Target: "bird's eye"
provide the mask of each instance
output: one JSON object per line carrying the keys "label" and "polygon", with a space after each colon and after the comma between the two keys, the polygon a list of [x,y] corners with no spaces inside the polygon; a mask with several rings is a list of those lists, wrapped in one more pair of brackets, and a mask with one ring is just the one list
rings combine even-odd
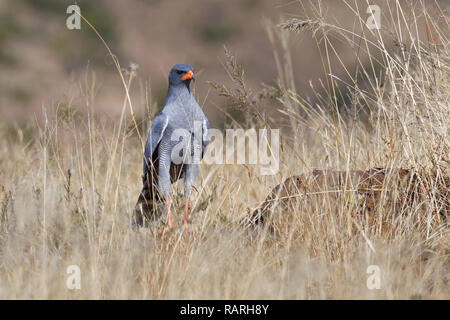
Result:
{"label": "bird's eye", "polygon": [[180,75],[184,73],[183,71],[177,70],[176,73]]}

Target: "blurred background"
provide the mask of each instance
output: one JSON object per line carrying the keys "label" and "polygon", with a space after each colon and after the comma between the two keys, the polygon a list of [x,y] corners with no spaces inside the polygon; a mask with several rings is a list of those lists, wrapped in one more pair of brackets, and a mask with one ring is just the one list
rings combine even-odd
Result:
{"label": "blurred background", "polygon": [[[208,81],[229,85],[230,79],[224,68],[224,45],[232,52],[245,70],[245,81],[255,93],[262,88],[262,84],[275,85],[281,80],[275,56],[292,70],[286,72],[297,92],[303,97],[313,96],[311,85],[319,91],[324,80],[324,71],[312,31],[297,33],[286,31],[281,38],[277,24],[293,17],[307,19],[309,13],[316,9],[314,2],[285,0],[206,0],[184,1],[142,0],[80,0],[75,2],[80,6],[81,12],[97,29],[118,59],[123,69],[134,63],[139,65],[136,77],[131,86],[131,95],[137,119],[142,122],[148,105],[161,109],[166,92],[168,71],[174,63],[190,63],[196,70],[195,94],[215,127],[223,127],[228,102],[209,85]],[[21,126],[35,120],[42,121],[44,110],[57,106],[62,109],[68,105],[76,113],[85,113],[87,109],[85,96],[90,96],[96,116],[116,120],[121,114],[124,96],[124,88],[105,47],[91,28],[82,20],[81,30],[70,30],[66,27],[67,7],[75,1],[66,0],[0,0],[0,119],[6,125]],[[367,1],[333,1],[322,1],[321,10],[326,20],[352,30],[357,34],[363,32],[355,11],[366,17]],[[356,65],[354,50],[341,38],[336,37],[334,47],[351,73]],[[346,81],[346,73],[336,60],[329,63],[334,66],[333,74]],[[425,27],[419,1],[400,1],[418,9],[419,26]],[[449,1],[430,1],[424,3],[430,6],[439,6],[447,13]],[[383,8],[387,1],[370,1]],[[396,13],[382,10],[382,18]]]}

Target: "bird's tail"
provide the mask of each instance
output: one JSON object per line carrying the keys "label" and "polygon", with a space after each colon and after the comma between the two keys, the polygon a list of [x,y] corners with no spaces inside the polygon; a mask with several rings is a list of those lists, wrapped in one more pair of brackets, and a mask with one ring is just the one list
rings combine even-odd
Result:
{"label": "bird's tail", "polygon": [[157,215],[157,206],[158,202],[161,202],[161,197],[157,191],[156,186],[150,182],[154,182],[153,179],[148,179],[148,176],[146,175],[143,180],[143,187],[135,206],[134,214],[132,218],[131,224],[133,228],[142,227],[149,227],[150,223],[156,219]]}

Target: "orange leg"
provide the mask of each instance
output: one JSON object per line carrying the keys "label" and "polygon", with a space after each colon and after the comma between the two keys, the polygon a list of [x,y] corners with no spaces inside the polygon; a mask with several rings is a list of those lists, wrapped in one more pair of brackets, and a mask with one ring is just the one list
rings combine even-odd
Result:
{"label": "orange leg", "polygon": [[167,224],[164,230],[163,234],[164,234],[170,230],[173,226],[170,213],[170,202],[169,197],[166,197],[166,201],[167,219]]}
{"label": "orange leg", "polygon": [[185,227],[190,234],[191,230],[188,224],[188,211],[189,201],[190,200],[186,199],[185,206],[184,224]]}

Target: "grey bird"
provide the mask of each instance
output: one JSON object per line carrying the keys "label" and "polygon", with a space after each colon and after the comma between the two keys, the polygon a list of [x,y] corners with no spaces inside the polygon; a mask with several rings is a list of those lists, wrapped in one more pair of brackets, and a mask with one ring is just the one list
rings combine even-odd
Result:
{"label": "grey bird", "polygon": [[152,123],[145,145],[142,182],[143,186],[136,205],[133,226],[145,226],[153,216],[158,202],[166,201],[167,224],[164,233],[173,227],[170,211],[170,192],[171,184],[182,178],[184,182],[185,207],[184,224],[189,233],[188,217],[189,199],[197,173],[199,163],[203,157],[209,141],[208,132],[210,126],[207,118],[193,96],[190,89],[190,82],[194,78],[193,67],[187,64],[175,64],[169,74],[169,85],[163,110],[157,114]]}

